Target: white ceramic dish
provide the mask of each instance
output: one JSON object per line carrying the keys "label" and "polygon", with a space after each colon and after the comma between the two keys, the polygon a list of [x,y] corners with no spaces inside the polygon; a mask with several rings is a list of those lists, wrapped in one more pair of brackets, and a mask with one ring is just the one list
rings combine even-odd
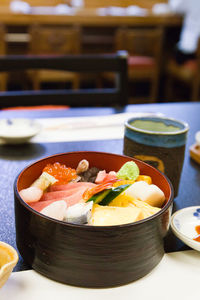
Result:
{"label": "white ceramic dish", "polygon": [[197,133],[196,131],[195,139],[197,144],[200,145],[200,131],[198,131]]}
{"label": "white ceramic dish", "polygon": [[0,122],[0,138],[5,142],[11,144],[15,144],[24,143],[28,141],[37,134],[38,134],[41,129],[41,125],[35,121],[30,119],[23,119],[19,118],[21,119],[1,119]]}
{"label": "white ceramic dish", "polygon": [[8,279],[18,261],[18,256],[17,252],[13,247],[6,243],[2,242],[0,242],[0,288],[3,286]]}
{"label": "white ceramic dish", "polygon": [[171,227],[174,234],[181,240],[190,247],[198,251],[200,251],[200,242],[194,240],[194,237],[195,238],[199,235],[196,230],[196,226],[200,226],[200,206],[192,206],[190,207],[184,208],[180,210],[179,210],[172,215],[171,223]]}

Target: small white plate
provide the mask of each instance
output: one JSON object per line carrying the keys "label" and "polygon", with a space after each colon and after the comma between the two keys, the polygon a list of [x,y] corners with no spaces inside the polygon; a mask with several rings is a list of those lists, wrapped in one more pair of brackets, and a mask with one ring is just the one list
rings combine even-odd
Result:
{"label": "small white plate", "polygon": [[200,251],[200,242],[193,240],[199,235],[197,232],[195,228],[196,226],[200,226],[200,206],[193,206],[185,208],[179,210],[172,215],[171,223],[171,227],[174,234],[181,240],[190,247],[198,251]]}
{"label": "small white plate", "polygon": [[35,121],[30,119],[24,119],[18,118],[20,119],[1,119],[0,122],[0,138],[5,142],[11,144],[17,144],[24,143],[28,141],[37,134],[38,134],[41,129],[41,125]]}
{"label": "small white plate", "polygon": [[200,144],[200,131],[198,131],[197,133],[196,131],[195,138],[196,142],[199,146]]}

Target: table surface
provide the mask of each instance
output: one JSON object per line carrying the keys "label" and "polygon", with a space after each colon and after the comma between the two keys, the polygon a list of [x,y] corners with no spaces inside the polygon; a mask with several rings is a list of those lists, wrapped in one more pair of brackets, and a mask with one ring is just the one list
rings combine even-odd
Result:
{"label": "table surface", "polygon": [[[25,117],[34,118],[50,118],[105,115],[128,112],[160,112],[170,117],[179,119],[189,123],[190,128],[186,146],[185,160],[183,168],[178,196],[175,198],[173,210],[175,211],[184,207],[196,205],[200,205],[200,165],[190,159],[189,152],[189,148],[195,141],[195,134],[200,128],[199,116],[200,114],[200,103],[170,103],[166,104],[157,104],[129,105],[123,108],[72,108],[64,110],[50,110],[46,111],[38,110],[23,112],[25,111],[0,111],[0,118],[18,118]],[[8,243],[16,248],[15,237],[14,204],[13,186],[14,180],[18,173],[27,165],[37,160],[46,156],[62,152],[86,150],[95,151],[101,151],[122,154],[123,143],[123,139],[109,140],[81,141],[69,142],[43,143],[31,143],[24,145],[13,146],[9,145],[0,145],[0,164],[1,168],[0,177],[0,201],[1,205],[0,212],[0,240]],[[168,252],[180,251],[190,249],[181,242],[170,231],[165,240],[165,251]],[[15,271],[26,270],[30,268],[21,257]]]}

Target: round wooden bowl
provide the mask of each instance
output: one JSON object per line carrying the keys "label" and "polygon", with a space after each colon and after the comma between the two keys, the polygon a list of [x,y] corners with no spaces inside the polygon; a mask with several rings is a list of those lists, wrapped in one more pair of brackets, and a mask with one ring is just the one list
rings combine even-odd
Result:
{"label": "round wooden bowl", "polygon": [[[148,273],[159,263],[162,258],[164,253],[163,240],[169,228],[170,218],[173,201],[173,188],[166,176],[151,166],[141,161],[125,156],[100,152],[71,152],[51,156],[40,160],[25,168],[17,177],[14,185],[15,203],[16,237],[17,246],[20,253],[24,259],[33,269],[47,277],[60,282],[78,286],[89,287],[111,287],[126,284],[142,277]],[[40,175],[47,163],[60,162],[75,169],[80,159],[87,159],[91,165],[107,171],[113,170],[118,171],[124,163],[131,160],[135,161],[140,169],[141,174],[152,176],[153,183],[162,189],[166,198],[166,203],[162,209],[156,214],[143,220],[134,223],[112,226],[99,226],[77,225],[56,220],[45,216],[34,210],[21,199],[19,192],[21,189],[29,187]]]}

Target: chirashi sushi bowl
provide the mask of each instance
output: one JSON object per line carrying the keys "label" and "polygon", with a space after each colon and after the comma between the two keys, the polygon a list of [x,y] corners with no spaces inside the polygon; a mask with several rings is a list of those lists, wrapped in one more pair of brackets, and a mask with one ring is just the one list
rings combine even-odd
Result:
{"label": "chirashi sushi bowl", "polygon": [[167,177],[151,166],[141,161],[126,156],[108,153],[83,151],[85,152],[71,152],[54,155],[40,160],[25,168],[17,177],[14,184],[15,204],[16,234],[17,247],[24,260],[34,269],[44,275],[56,281],[79,286],[90,287],[109,287],[129,283],[149,273],[160,261],[164,253],[163,240],[168,231],[173,200],[173,189]]}

